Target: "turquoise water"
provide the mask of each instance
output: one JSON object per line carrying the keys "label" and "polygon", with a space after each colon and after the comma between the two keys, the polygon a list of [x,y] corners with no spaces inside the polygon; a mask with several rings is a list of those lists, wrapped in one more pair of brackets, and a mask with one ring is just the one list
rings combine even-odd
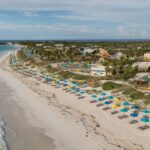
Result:
{"label": "turquoise water", "polygon": [[11,45],[0,45],[0,52],[4,52],[13,50],[17,49],[17,46]]}

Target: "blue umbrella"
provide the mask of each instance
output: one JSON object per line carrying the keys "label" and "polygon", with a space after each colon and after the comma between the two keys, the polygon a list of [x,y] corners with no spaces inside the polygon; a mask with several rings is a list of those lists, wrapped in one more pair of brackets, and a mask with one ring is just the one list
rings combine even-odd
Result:
{"label": "blue umbrella", "polygon": [[125,101],[125,102],[122,103],[123,106],[128,106],[129,104],[129,103]]}
{"label": "blue umbrella", "polygon": [[126,112],[129,111],[125,108],[123,108],[119,111],[122,112]]}
{"label": "blue umbrella", "polygon": [[133,113],[130,114],[131,117],[138,117],[138,114],[133,112]]}
{"label": "blue umbrella", "polygon": [[108,105],[112,103],[111,101],[105,101],[104,104]]}
{"label": "blue umbrella", "polygon": [[134,105],[130,108],[133,109],[139,109],[139,106],[135,105]]}

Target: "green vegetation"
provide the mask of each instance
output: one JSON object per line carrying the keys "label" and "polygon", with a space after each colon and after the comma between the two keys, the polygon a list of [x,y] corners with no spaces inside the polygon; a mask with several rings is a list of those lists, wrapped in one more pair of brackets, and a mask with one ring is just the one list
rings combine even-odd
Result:
{"label": "green vegetation", "polygon": [[144,93],[141,92],[136,90],[136,89],[130,87],[126,87],[126,88],[123,92],[123,94],[127,95],[131,98],[135,100],[142,99],[144,98]]}
{"label": "green vegetation", "polygon": [[105,90],[110,90],[118,88],[122,87],[121,86],[121,84],[115,83],[110,81],[108,82],[104,82],[106,83],[102,84],[102,88]]}
{"label": "green vegetation", "polygon": [[21,50],[17,52],[17,58],[22,60],[26,58],[26,57],[23,51]]}

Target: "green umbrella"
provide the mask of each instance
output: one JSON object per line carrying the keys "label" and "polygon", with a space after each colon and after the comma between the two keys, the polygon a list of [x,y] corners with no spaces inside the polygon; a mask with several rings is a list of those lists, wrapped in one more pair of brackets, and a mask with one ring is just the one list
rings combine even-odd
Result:
{"label": "green umbrella", "polygon": [[123,108],[119,111],[122,112],[127,112],[129,110],[125,108]]}
{"label": "green umbrella", "polygon": [[150,121],[149,118],[145,117],[143,119],[142,117],[140,121],[146,123],[148,123]]}
{"label": "green umbrella", "polygon": [[142,112],[146,114],[150,113],[150,110],[146,109],[143,109]]}

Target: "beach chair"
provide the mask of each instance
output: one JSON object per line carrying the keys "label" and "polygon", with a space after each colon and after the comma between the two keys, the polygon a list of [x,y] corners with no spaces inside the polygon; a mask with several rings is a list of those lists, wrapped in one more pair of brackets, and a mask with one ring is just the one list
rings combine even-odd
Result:
{"label": "beach chair", "polygon": [[119,111],[112,111],[111,114],[113,115],[119,113]]}
{"label": "beach chair", "polygon": [[105,111],[111,109],[110,107],[106,107],[102,109]]}
{"label": "beach chair", "polygon": [[131,124],[135,124],[139,122],[138,120],[133,120],[129,122]]}
{"label": "beach chair", "polygon": [[79,99],[84,99],[85,97],[84,96],[80,96],[80,97],[77,98]]}
{"label": "beach chair", "polygon": [[95,106],[99,107],[104,106],[104,104],[100,103],[102,104],[98,104]]}
{"label": "beach chair", "polygon": [[90,101],[90,103],[96,103],[97,101],[98,100],[94,100]]}
{"label": "beach chair", "polygon": [[138,129],[142,130],[143,131],[150,128],[150,126],[146,125],[138,127]]}
{"label": "beach chair", "polygon": [[117,117],[120,119],[124,119],[129,117],[126,115],[122,115]]}

